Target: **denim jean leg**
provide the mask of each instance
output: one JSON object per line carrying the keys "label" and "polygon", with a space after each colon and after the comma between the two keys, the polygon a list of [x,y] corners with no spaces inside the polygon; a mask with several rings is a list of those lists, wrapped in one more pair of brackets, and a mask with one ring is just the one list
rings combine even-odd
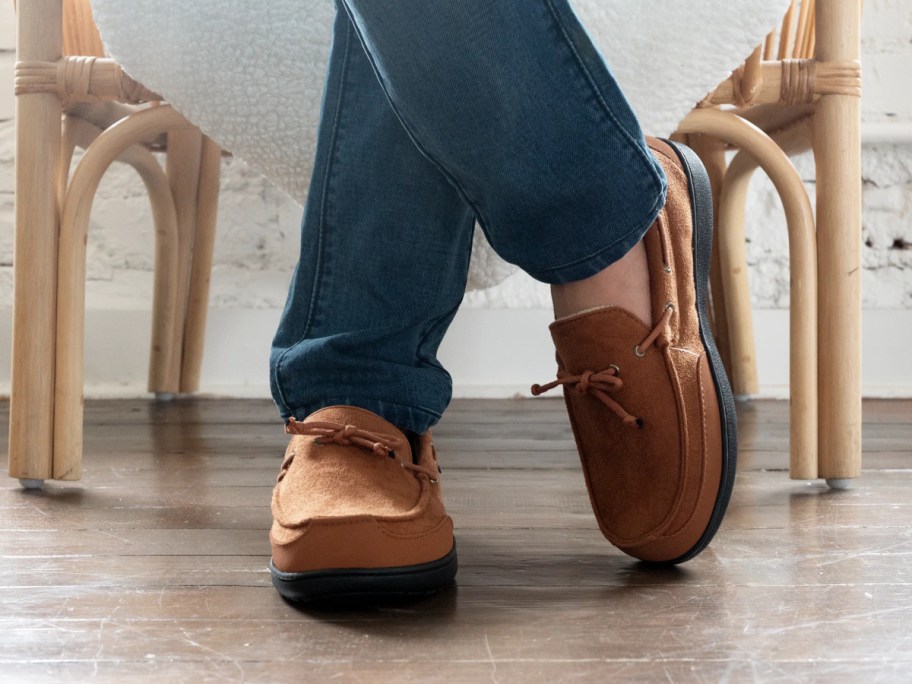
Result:
{"label": "denim jean leg", "polygon": [[611,73],[566,0],[395,0],[340,0],[349,13],[391,103],[415,141],[452,181],[475,211],[490,242],[502,257],[544,282],[559,283],[588,278],[622,257],[640,240],[664,205],[667,179],[649,150],[638,122]]}
{"label": "denim jean leg", "polygon": [[374,411],[399,427],[421,433],[438,420],[451,397],[451,378],[436,359],[437,348],[462,299],[466,282],[475,214],[448,179],[415,146],[391,108],[345,12],[338,12],[325,88],[315,164],[302,224],[301,253],[271,353],[271,387],[283,418],[302,418],[328,405],[354,405]]}

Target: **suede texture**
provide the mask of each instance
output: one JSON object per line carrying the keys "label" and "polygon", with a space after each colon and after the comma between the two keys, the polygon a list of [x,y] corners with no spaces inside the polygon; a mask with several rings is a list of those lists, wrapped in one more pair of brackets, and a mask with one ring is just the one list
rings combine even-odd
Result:
{"label": "suede texture", "polygon": [[[396,568],[435,561],[447,555],[453,547],[453,525],[443,506],[439,481],[401,467],[406,463],[413,463],[413,455],[407,439],[397,428],[379,416],[360,408],[336,406],[317,411],[306,420],[352,425],[372,433],[395,436],[402,444],[393,456],[386,457],[357,446],[345,446],[308,436],[292,436],[272,498],[273,522],[270,533],[274,566],[283,572],[305,572],[330,569],[368,568]],[[439,473],[431,436],[429,432],[420,437],[416,464]]]}
{"label": "suede texture", "polygon": [[642,428],[628,426],[591,393],[581,393],[574,384],[563,389],[591,500],[600,528],[607,539],[630,555],[649,561],[667,561],[680,557],[696,545],[709,524],[721,481],[722,446],[719,404],[699,330],[692,247],[693,226],[688,181],[675,152],[663,142],[648,137],[648,143],[668,176],[667,204],[644,238],[649,267],[653,320],[658,322],[671,304],[674,308],[670,319],[652,345],[637,355],[637,345],[649,336],[652,327],[620,307],[604,307],[556,321],[549,327],[557,350],[559,373],[574,375],[616,367],[624,386],[609,393],[627,412],[642,419]]}

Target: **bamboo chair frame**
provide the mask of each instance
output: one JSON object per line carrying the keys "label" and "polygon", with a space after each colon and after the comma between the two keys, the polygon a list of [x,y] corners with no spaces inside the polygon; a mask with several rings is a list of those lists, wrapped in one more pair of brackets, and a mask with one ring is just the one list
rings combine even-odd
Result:
{"label": "bamboo chair frame", "polygon": [[[222,150],[152,92],[129,77],[113,60],[105,58],[88,0],[19,0],[17,10],[17,59],[15,80],[17,135],[15,281],[12,380],[10,419],[9,473],[28,487],[39,486],[46,479],[77,480],[82,474],[83,387],[86,245],[92,203],[102,176],[115,160],[135,168],[148,191],[155,228],[155,260],[152,333],[148,387],[159,399],[198,389],[214,239]],[[150,150],[167,151],[164,170]],[[86,151],[71,173],[75,148]]]}
{"label": "bamboo chair frame", "polygon": [[[149,387],[158,395],[195,391],[198,385],[214,235],[221,150],[151,92],[127,76],[114,61],[105,58],[87,0],[21,0],[18,10],[16,231],[14,329],[9,475],[32,487],[47,479],[73,480],[81,477],[85,250],[91,204],[103,172],[116,160],[133,165],[149,192],[156,229],[155,299]],[[860,66],[860,0],[794,0],[785,18],[775,59],[775,35],[771,33],[750,58],[684,119],[674,137],[690,143],[703,157],[713,180],[718,231],[712,284],[716,333],[737,394],[753,395],[757,385],[744,244],[744,202],[751,173],[762,167],[781,195],[787,219],[791,260],[791,475],[800,479],[826,478],[837,487],[860,474]],[[817,218],[788,154],[813,148],[817,165]],[[164,172],[147,148],[160,146],[167,133],[168,155]],[[76,145],[88,149],[76,169],[68,173]],[[724,152],[733,148],[740,150],[729,165]]]}
{"label": "bamboo chair frame", "polygon": [[[747,188],[754,170],[761,167],[772,180],[782,200],[788,225],[791,280],[790,311],[791,478],[799,479],[825,478],[832,487],[843,487],[861,474],[861,299],[860,42],[861,0],[793,0],[782,24],[776,49],[776,32],[770,33],[749,59],[683,120],[675,136],[692,144],[710,170],[716,202],[716,260],[712,281],[714,325],[736,395],[757,393],[756,353],[750,307],[744,224]],[[808,195],[787,156],[811,149],[816,161],[816,221]],[[739,150],[728,165],[726,151]]]}

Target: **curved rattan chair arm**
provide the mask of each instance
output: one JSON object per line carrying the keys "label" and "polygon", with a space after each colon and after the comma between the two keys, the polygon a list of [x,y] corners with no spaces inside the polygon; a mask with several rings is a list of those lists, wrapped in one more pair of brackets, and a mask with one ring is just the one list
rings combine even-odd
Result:
{"label": "curved rattan chair arm", "polygon": [[[177,215],[168,179],[162,167],[140,139],[117,156],[116,161],[129,165],[137,172],[144,184],[149,198],[155,229],[155,263],[154,274],[155,282],[153,302],[152,335],[149,369],[149,385],[156,388],[166,388],[169,381],[168,372],[171,364],[172,342],[177,322],[178,242]],[[71,140],[74,145],[87,150],[105,130],[75,115],[68,115],[65,122],[66,138]]]}
{"label": "curved rattan chair arm", "polygon": [[[755,158],[774,184],[783,204],[788,222],[790,267],[791,271],[790,310],[791,347],[790,354],[791,419],[792,435],[791,441],[792,477],[796,479],[815,479],[817,475],[817,256],[814,216],[809,198],[800,177],[784,151],[763,131],[735,114],[714,109],[696,109],[681,122],[679,133],[698,133],[715,137],[735,145]],[[719,240],[725,250],[723,225]]]}
{"label": "curved rattan chair arm", "polygon": [[[129,148],[144,137],[170,130],[192,128],[191,124],[169,106],[140,110],[101,133],[86,151],[72,175],[61,210],[57,291],[57,327],[54,430],[54,478],[73,477],[71,471],[81,468],[83,415],[82,408],[85,301],[86,249],[90,214],[95,194],[105,170]],[[170,213],[163,203],[163,213]],[[161,181],[148,175],[153,182]]]}

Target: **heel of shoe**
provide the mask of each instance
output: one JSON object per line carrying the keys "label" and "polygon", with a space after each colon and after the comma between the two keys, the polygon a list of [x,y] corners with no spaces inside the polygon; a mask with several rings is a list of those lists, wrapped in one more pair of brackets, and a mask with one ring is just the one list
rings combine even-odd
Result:
{"label": "heel of shoe", "polygon": [[737,454],[737,418],[734,396],[709,324],[709,284],[713,238],[713,204],[710,180],[707,171],[698,156],[687,146],[668,140],[664,140],[677,154],[687,175],[693,216],[693,243],[694,275],[701,339],[706,350],[719,403],[722,431],[723,458],[720,487],[711,522],[704,535],[695,547],[671,563],[680,563],[694,557],[703,550],[718,530],[730,499],[735,477]]}

